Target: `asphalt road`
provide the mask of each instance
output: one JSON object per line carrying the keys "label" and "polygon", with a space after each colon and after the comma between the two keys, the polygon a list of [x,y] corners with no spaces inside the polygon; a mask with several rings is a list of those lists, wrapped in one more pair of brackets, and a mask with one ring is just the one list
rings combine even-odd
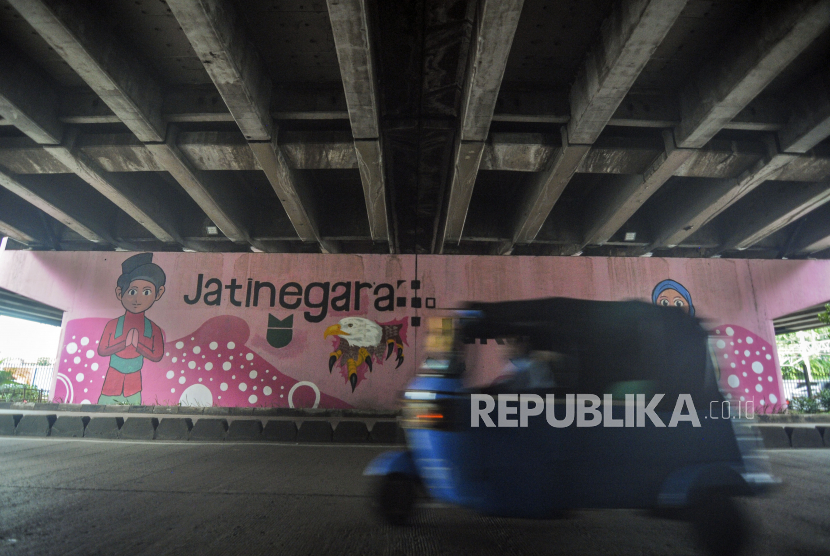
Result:
{"label": "asphalt road", "polygon": [[[206,555],[447,554],[673,555],[700,554],[685,523],[652,518],[635,511],[578,512],[553,522],[484,518],[459,509],[429,505],[420,509],[411,527],[395,528],[379,523],[368,510],[361,470],[382,448],[363,446],[337,446],[112,442],[79,440],[0,438],[0,554],[63,555],[127,554],[132,555],[188,554]],[[757,523],[752,554],[768,555],[830,555],[830,450],[769,451],[774,470],[788,485],[770,497],[745,502]]]}

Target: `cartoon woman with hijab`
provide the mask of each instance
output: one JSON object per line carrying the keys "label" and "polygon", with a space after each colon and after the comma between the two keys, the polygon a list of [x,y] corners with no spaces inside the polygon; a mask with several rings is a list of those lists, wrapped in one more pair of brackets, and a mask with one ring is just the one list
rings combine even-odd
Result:
{"label": "cartoon woman with hijab", "polygon": [[145,358],[157,363],[164,355],[164,332],[144,314],[164,294],[166,278],[164,271],[152,261],[153,253],[141,253],[128,258],[122,264],[122,274],[118,279],[115,294],[125,310],[124,314],[106,324],[98,348],[99,356],[111,358],[98,404],[140,404],[142,387],[141,372]]}
{"label": "cartoon woman with hijab", "polygon": [[671,279],[667,279],[660,282],[656,285],[652,293],[652,300],[654,304],[662,306],[680,308],[691,316],[695,316],[695,309],[692,303],[691,295],[686,288],[679,283]]}

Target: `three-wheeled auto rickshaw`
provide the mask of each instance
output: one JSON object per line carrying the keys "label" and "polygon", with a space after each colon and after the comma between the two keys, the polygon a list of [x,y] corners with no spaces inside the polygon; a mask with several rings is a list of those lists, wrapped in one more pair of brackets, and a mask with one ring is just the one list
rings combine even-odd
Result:
{"label": "three-wheeled auto rickshaw", "polygon": [[[404,393],[401,422],[406,435],[406,449],[382,453],[363,473],[372,479],[374,504],[384,518],[395,524],[407,523],[419,494],[495,517],[551,518],[571,509],[652,509],[655,513],[689,516],[706,548],[717,554],[736,554],[746,537],[746,520],[732,496],[759,494],[775,483],[765,457],[755,452],[762,444],[748,426],[723,416],[724,398],[719,391],[707,345],[707,334],[696,319],[679,310],[634,301],[610,302],[554,298],[523,301],[473,304],[430,334],[444,340],[444,354],[431,354]],[[479,388],[469,385],[471,351],[488,342],[508,345],[520,339],[534,351],[556,354],[550,367],[552,381],[543,388],[515,388],[523,382],[507,380]]]}

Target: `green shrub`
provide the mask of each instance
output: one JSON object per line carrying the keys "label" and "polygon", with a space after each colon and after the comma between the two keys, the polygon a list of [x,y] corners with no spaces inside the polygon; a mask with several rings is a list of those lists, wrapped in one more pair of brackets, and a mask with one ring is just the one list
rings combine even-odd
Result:
{"label": "green shrub", "polygon": [[830,387],[826,387],[822,390],[821,390],[817,396],[817,400],[823,411],[827,411],[830,412]]}
{"label": "green shrub", "polygon": [[813,413],[819,413],[822,409],[820,402],[818,397],[794,397],[790,402],[789,407],[791,411],[798,413],[812,414]]}

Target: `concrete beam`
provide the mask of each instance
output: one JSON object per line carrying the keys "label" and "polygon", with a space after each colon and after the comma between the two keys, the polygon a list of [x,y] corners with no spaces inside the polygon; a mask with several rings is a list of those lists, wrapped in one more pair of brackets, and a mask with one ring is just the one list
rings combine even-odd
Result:
{"label": "concrete beam", "polygon": [[21,53],[4,44],[0,44],[0,116],[37,142],[43,144],[60,144],[63,134],[63,125],[58,118],[58,96],[49,77],[36,66],[24,58]]}
{"label": "concrete beam", "polygon": [[[677,245],[727,208],[767,180],[785,179],[809,181],[817,176],[824,177],[826,151],[822,149],[811,156],[782,152],[778,148],[779,141],[769,135],[766,139],[767,147],[767,155],[749,170],[745,171],[733,187],[723,191],[723,196],[719,198],[712,198],[710,206],[701,206],[696,203],[700,200],[696,198],[694,204],[699,207],[699,213],[684,213],[683,220],[668,224],[658,233],[653,249],[664,245]],[[796,89],[792,102],[796,107],[793,112],[794,116],[787,125],[786,137],[788,146],[797,145],[799,150],[813,148],[826,137],[826,121],[820,116],[822,108],[818,98],[817,113],[806,112],[802,104],[806,98],[803,86]],[[687,199],[675,199],[674,202],[687,203]]]}
{"label": "concrete beam", "polygon": [[634,214],[677,170],[693,153],[689,150],[676,148],[671,131],[667,130],[663,134],[665,149],[652,163],[648,170],[643,174],[630,177],[624,184],[616,188],[611,198],[599,198],[591,200],[586,212],[586,231],[584,240],[580,248],[590,244],[605,244]]}
{"label": "concrete beam", "polygon": [[271,140],[273,124],[269,112],[271,88],[270,80],[260,62],[258,53],[248,38],[244,23],[232,4],[224,0],[168,0],[167,4],[178,21],[191,44],[246,139],[257,141]]}
{"label": "concrete beam", "polygon": [[784,129],[779,132],[779,141],[783,152],[792,153],[805,153],[830,135],[830,69],[826,68],[813,76],[804,83],[797,87],[789,103],[792,108],[791,115]]}
{"label": "concrete beam", "polygon": [[249,143],[250,148],[282,204],[298,235],[304,241],[316,241],[325,250],[314,216],[309,211],[313,205],[310,192],[302,182],[300,177],[290,166],[275,137],[269,141]]}
{"label": "concrete beam", "polygon": [[503,170],[525,172],[538,172],[543,170],[558,148],[554,137],[546,134],[534,133],[491,133],[483,149],[479,170]]}
{"label": "concrete beam", "polygon": [[764,195],[751,199],[748,207],[729,221],[724,223],[726,240],[721,244],[718,252],[734,249],[742,250],[748,248],[830,201],[830,183],[825,182],[813,183],[792,183],[782,182],[775,185],[773,190],[764,192]]}
{"label": "concrete beam", "polygon": [[573,175],[590,150],[590,145],[572,145],[568,142],[567,131],[564,126],[560,129],[562,137],[562,147],[548,163],[547,168],[533,177],[528,189],[529,193],[522,203],[518,219],[510,241],[503,249],[504,253],[512,252],[513,243],[528,243],[533,241]]}
{"label": "concrete beam", "polygon": [[674,207],[662,206],[655,209],[657,213],[674,215],[672,219],[662,219],[655,229],[654,239],[648,251],[661,247],[677,245],[701,228],[724,210],[742,198],[766,180],[772,179],[787,164],[792,160],[792,155],[783,155],[777,154],[757,163],[754,168],[746,172],[738,179],[719,180],[715,185],[706,188],[703,192],[690,188],[681,195],[666,202]]}
{"label": "concrete beam", "polygon": [[354,139],[354,152],[356,156],[364,192],[364,196],[372,240],[388,240],[390,224],[387,208],[387,195],[384,176],[383,151],[379,140]]}
{"label": "concrete beam", "polygon": [[568,136],[572,143],[589,144],[595,141],[613,115],[655,50],[664,38],[685,6],[687,0],[627,0],[615,5],[609,17],[602,23],[600,43],[590,50],[570,92],[571,117],[568,123]]}
{"label": "concrete beam", "polygon": [[97,225],[81,217],[69,213],[63,208],[58,206],[59,200],[46,197],[21,183],[13,176],[4,171],[0,171],[0,185],[11,192],[60,222],[86,239],[96,243],[114,243],[107,233],[99,229]]}
{"label": "concrete beam", "polygon": [[478,3],[473,37],[465,77],[461,108],[460,127],[455,139],[453,171],[445,209],[439,219],[434,247],[435,252],[442,253],[445,241],[458,242],[461,237],[484,147],[489,131],[507,61],[523,6],[523,0],[482,0]]}
{"label": "concrete beam", "polygon": [[804,226],[797,234],[789,248],[784,255],[799,254],[808,255],[830,249],[830,204],[826,204],[806,217],[812,225]]}
{"label": "concrete beam", "polygon": [[4,188],[0,188],[0,235],[5,235],[20,243],[30,246],[39,245],[48,246],[50,242],[39,223],[39,217],[42,213],[25,201]]}
{"label": "concrete beam", "polygon": [[56,146],[44,146],[44,150],[103,195],[140,224],[159,240],[166,243],[180,243],[181,239],[174,223],[174,218],[168,207],[157,200],[125,184],[116,176],[109,174],[99,167],[97,163],[86,155],[77,151],[75,147],[77,136],[77,130],[72,128],[63,144]]}
{"label": "concrete beam", "polygon": [[177,130],[171,126],[166,143],[149,143],[144,146],[159,164],[183,187],[185,191],[198,205],[225,236],[236,242],[247,242],[249,238],[247,228],[243,223],[245,217],[236,194],[220,183],[215,183],[193,167],[190,161],[177,146],[176,141]]}
{"label": "concrete beam", "polygon": [[327,0],[327,4],[345,95],[360,173],[372,240],[388,241],[392,250],[394,245],[390,232],[392,220],[387,200],[385,168],[380,139],[379,111],[375,57],[370,30],[370,19],[367,0]]}
{"label": "concrete beam", "polygon": [[162,97],[161,88],[146,65],[124,48],[111,29],[99,22],[103,20],[84,3],[65,0],[9,0],[11,4],[19,13],[64,61],[86,82],[112,111],[141,140],[147,142],[163,142],[165,134],[161,113]]}
{"label": "concrete beam", "polygon": [[721,55],[702,67],[697,76],[688,83],[681,93],[681,122],[674,132],[678,146],[685,148],[698,148],[704,145],[745,107],[817,37],[830,25],[830,0],[794,0],[765,5],[720,51]]}
{"label": "concrete beam", "polygon": [[356,139],[376,139],[380,136],[379,127],[379,114],[376,72],[370,33],[369,14],[366,0],[326,0],[349,114],[353,134]]}
{"label": "concrete beam", "polygon": [[[686,4],[685,0],[627,0],[615,5],[609,18],[604,21],[599,42],[589,53],[570,91],[571,115],[563,137],[561,154],[532,186],[530,194],[524,203],[513,236],[513,242],[525,243],[533,240],[570,179],[587,154],[590,148],[616,111],[654,51],[664,38]],[[512,252],[511,245],[504,252]]]}

